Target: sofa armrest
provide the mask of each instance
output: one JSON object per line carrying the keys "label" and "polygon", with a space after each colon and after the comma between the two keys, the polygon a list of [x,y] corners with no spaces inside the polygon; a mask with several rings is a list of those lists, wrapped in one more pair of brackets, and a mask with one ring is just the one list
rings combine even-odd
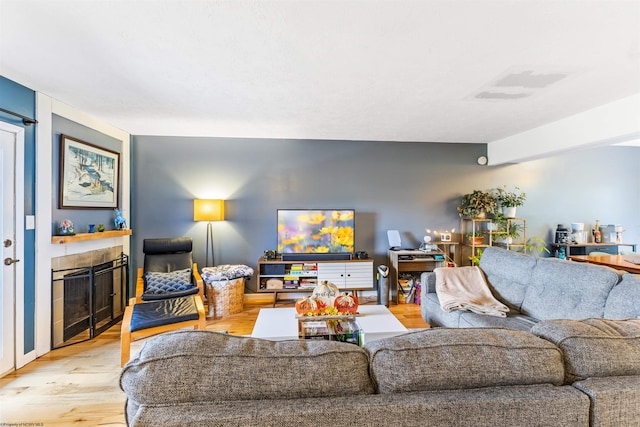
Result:
{"label": "sofa armrest", "polygon": [[569,384],[579,380],[596,377],[640,375],[640,364],[636,361],[640,360],[640,319],[615,320],[591,318],[582,320],[570,320],[562,319],[541,321],[531,329],[532,333],[551,342],[560,348],[563,353],[565,369],[565,382]]}
{"label": "sofa armrest", "polygon": [[436,278],[434,272],[423,272],[421,275],[421,288],[423,293],[436,293]]}

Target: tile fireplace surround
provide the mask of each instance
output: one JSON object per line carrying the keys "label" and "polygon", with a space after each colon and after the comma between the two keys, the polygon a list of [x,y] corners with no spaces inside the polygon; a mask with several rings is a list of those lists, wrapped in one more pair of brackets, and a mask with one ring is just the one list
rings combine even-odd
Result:
{"label": "tile fireplace surround", "polygon": [[[64,314],[65,282],[64,277],[77,271],[82,271],[82,268],[93,267],[113,261],[121,257],[123,250],[123,245],[52,258],[51,262],[52,280],[52,336],[51,349],[89,339],[89,330],[82,332],[71,338],[64,339],[65,324]],[[126,303],[126,295],[121,294],[127,290],[121,286],[122,275],[126,274],[126,269],[113,269],[113,307],[109,317],[118,318],[123,314]]]}

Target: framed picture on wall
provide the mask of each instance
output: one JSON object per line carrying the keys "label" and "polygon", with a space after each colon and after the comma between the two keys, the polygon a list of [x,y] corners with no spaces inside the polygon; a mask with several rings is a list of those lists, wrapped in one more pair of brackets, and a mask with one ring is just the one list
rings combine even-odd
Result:
{"label": "framed picture on wall", "polygon": [[60,135],[59,209],[112,209],[118,207],[119,173],[119,153],[105,149],[66,135]]}

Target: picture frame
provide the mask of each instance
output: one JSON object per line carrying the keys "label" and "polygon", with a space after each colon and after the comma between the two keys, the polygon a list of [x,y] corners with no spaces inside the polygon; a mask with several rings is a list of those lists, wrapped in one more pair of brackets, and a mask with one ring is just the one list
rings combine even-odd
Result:
{"label": "picture frame", "polygon": [[119,207],[119,191],[120,177],[119,173],[120,159],[120,154],[115,152],[61,133],[60,139],[59,202],[59,209],[113,209]]}

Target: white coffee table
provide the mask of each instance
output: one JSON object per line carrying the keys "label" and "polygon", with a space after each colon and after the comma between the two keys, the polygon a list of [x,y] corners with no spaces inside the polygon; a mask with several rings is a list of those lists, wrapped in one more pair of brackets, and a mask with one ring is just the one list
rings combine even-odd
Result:
{"label": "white coffee table", "polygon": [[[252,332],[251,337],[271,340],[276,341],[285,340],[298,339],[298,320],[296,316],[295,308],[265,308],[260,310]],[[391,337],[405,333],[408,331],[384,305],[362,305],[358,307],[359,314],[356,319],[358,323],[364,332],[364,342]]]}

